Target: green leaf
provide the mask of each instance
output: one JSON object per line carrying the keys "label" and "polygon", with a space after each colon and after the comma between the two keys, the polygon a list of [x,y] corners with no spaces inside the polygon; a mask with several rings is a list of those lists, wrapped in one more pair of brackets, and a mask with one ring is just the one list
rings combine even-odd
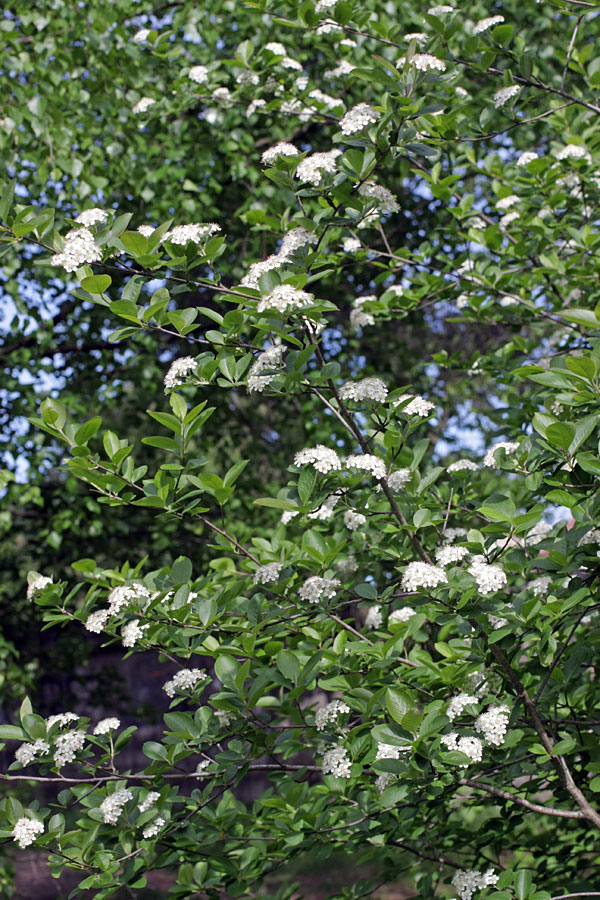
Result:
{"label": "green leaf", "polygon": [[532,885],[532,879],[531,874],[528,870],[522,869],[515,872],[514,881],[514,887],[517,900],[526,900],[530,893]]}
{"label": "green leaf", "polygon": [[81,287],[85,290],[92,294],[101,294],[105,292],[112,283],[112,279],[109,275],[101,274],[83,278],[81,282]]}
{"label": "green leaf", "polygon": [[580,308],[568,308],[570,309],[560,311],[561,317],[567,321],[572,322],[583,327],[596,329],[600,328],[600,322],[593,311],[591,310]]}
{"label": "green leaf", "polygon": [[0,199],[0,219],[3,221],[7,221],[7,216],[11,207],[12,202],[16,185],[16,179],[13,179],[4,190]]}
{"label": "green leaf", "polygon": [[386,692],[386,706],[390,715],[397,723],[401,724],[404,717],[411,708],[412,702],[408,694],[397,689],[392,688],[388,688]]}
{"label": "green leaf", "polygon": [[150,759],[160,761],[167,759],[167,752],[165,747],[161,744],[154,741],[148,741],[143,744],[143,754]]}
{"label": "green leaf", "polygon": [[299,677],[300,671],[300,664],[298,659],[295,654],[288,650],[283,649],[278,654],[276,658],[277,669],[288,679],[296,683]]}

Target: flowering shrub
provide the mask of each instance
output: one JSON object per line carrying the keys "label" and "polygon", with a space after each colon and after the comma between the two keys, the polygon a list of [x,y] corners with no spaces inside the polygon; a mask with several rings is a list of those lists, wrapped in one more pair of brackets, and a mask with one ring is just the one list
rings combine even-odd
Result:
{"label": "flowering shrub", "polygon": [[[450,6],[393,10],[371,2],[250,2],[236,13],[247,37],[230,49],[211,25],[200,39],[193,3],[183,3],[160,31],[136,3],[126,44],[122,23],[103,35],[133,57],[153,52],[156,73],[114,109],[101,108],[111,130],[120,116],[140,153],[151,127],[185,131],[185,117],[196,117],[244,168],[248,198],[231,207],[231,221],[206,222],[202,202],[172,198],[170,215],[147,223],[122,210],[108,183],[83,193],[76,217],[43,206],[15,203],[9,188],[0,202],[7,251],[34,254],[83,309],[94,309],[112,329],[107,343],[125,347],[167,335],[172,351],[154,388],[140,440],[103,425],[99,403],[87,418],[51,392],[31,421],[61,451],[66,477],[79,480],[127,529],[148,513],[172,540],[159,562],[132,549],[131,560],[111,569],[105,558],[73,560],[71,574],[30,572],[28,592],[50,625],[73,625],[131,653],[149,651],[178,669],[165,682],[164,734],[142,746],[147,766],[132,773],[120,761],[136,730],[111,716],[94,723],[72,711],[44,720],[24,701],[19,724],[0,726],[0,738],[18,743],[5,782],[29,782],[30,803],[10,792],[0,805],[0,835],[49,850],[54,872],[69,864],[84,874],[80,887],[107,898],[121,885],[142,888],[146,872],[163,866],[178,869],[171,897],[254,895],[269,874],[300,858],[324,860],[337,851],[368,873],[339,896],[365,897],[400,876],[411,883],[414,896],[543,900],[580,891],[600,880],[595,833],[600,826],[598,704],[594,665],[598,620],[600,320],[597,315],[598,63],[591,59],[597,20],[592,4],[567,0],[531,12],[507,3],[499,16]],[[225,449],[206,460],[212,416],[259,416],[266,405],[295,439],[266,427],[260,438],[289,450],[276,485],[261,480],[262,454],[234,461]],[[433,310],[459,338],[403,373],[393,325],[416,315],[425,330]],[[258,772],[270,783],[252,802],[242,802],[239,790]],[[58,789],[53,804],[39,806],[33,787],[37,779]],[[379,326],[386,339],[367,362],[368,333]],[[203,550],[179,555],[180,535],[199,537]],[[253,141],[252,122],[262,116],[272,143]],[[432,215],[423,227],[416,198],[425,198]],[[207,177],[202,193],[231,187]],[[476,352],[466,352],[465,333],[476,333]],[[287,881],[276,895],[283,900],[295,891]]]}

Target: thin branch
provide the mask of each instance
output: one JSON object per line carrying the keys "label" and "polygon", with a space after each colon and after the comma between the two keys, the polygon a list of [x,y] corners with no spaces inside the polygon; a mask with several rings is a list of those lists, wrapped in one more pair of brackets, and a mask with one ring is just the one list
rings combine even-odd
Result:
{"label": "thin branch", "polygon": [[570,60],[580,24],[585,14],[582,14],[578,19],[575,25],[568,48],[567,55],[561,81],[561,90],[565,89],[564,88],[567,74]]}
{"label": "thin branch", "polygon": [[532,802],[496,787],[491,785],[470,779],[465,779],[460,783],[476,789],[481,790],[498,797],[513,802],[534,812],[557,817],[576,819],[583,819],[587,818],[582,811],[556,809]]}

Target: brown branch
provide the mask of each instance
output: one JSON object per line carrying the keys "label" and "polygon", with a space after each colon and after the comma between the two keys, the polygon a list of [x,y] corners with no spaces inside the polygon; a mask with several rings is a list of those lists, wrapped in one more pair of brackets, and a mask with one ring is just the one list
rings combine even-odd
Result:
{"label": "brown branch", "polygon": [[534,812],[557,817],[580,819],[587,818],[585,814],[581,811],[556,809],[540,804],[532,802],[496,787],[491,785],[470,779],[465,779],[460,783],[486,792],[503,799],[508,800],[526,808]]}

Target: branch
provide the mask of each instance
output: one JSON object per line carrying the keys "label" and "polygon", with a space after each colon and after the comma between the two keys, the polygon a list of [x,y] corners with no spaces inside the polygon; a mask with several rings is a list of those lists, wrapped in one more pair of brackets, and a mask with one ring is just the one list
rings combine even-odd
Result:
{"label": "branch", "polygon": [[484,791],[498,797],[515,803],[535,812],[551,816],[576,819],[582,819],[587,818],[582,811],[566,810],[552,808],[532,802],[496,787],[488,784],[479,782],[472,779],[464,779],[461,784]]}
{"label": "branch", "polygon": [[[158,779],[171,780],[199,779],[213,777],[214,773],[195,773],[161,774],[150,775],[144,774],[118,774],[107,776],[80,778],[74,778],[58,776],[12,775],[0,772],[0,778],[6,781],[26,781],[38,783],[81,784],[103,783],[124,780],[131,781],[154,781]],[[314,766],[282,763],[280,764],[266,764],[250,765],[247,771],[305,771],[322,772],[321,766]]]}

